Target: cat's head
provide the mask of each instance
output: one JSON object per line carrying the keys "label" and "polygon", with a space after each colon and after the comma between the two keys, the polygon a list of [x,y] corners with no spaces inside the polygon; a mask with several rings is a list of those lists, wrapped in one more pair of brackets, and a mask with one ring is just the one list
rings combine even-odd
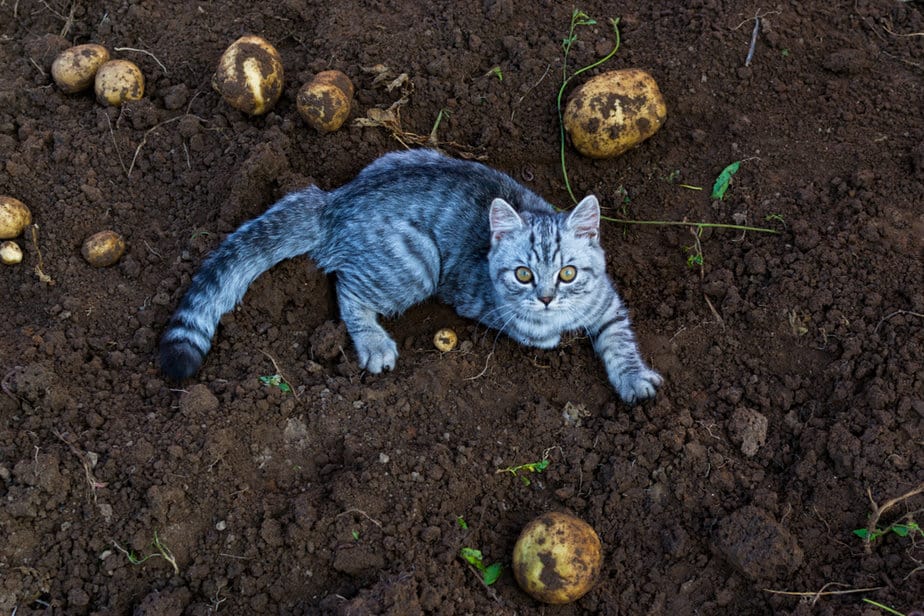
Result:
{"label": "cat's head", "polygon": [[600,212],[598,201],[594,196],[587,196],[568,213],[549,213],[517,212],[503,199],[495,199],[490,208],[491,249],[489,255],[489,270],[497,297],[506,305],[513,307],[520,316],[534,315],[538,319],[571,319],[575,321],[588,302],[599,290],[598,285],[605,282],[605,259],[599,240]]}

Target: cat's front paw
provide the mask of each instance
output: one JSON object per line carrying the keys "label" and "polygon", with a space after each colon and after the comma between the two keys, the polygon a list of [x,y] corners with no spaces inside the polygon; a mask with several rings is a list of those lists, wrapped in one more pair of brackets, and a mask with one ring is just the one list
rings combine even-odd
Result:
{"label": "cat's front paw", "polygon": [[378,374],[385,370],[391,370],[395,367],[398,354],[396,343],[388,336],[370,336],[360,340],[354,340],[358,356],[360,367],[373,374]]}
{"label": "cat's front paw", "polygon": [[614,384],[621,398],[628,404],[633,404],[642,400],[654,397],[658,388],[663,382],[663,378],[656,372],[647,368],[642,368],[640,370],[628,373],[623,373]]}

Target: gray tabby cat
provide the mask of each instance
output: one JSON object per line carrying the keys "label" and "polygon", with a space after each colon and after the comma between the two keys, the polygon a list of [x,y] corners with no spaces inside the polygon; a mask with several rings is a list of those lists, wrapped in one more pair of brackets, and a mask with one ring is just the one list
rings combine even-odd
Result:
{"label": "gray tabby cat", "polygon": [[256,277],[284,259],[307,254],[324,270],[337,273],[336,289],[341,315],[355,346],[360,366],[373,374],[394,368],[398,354],[397,345],[377,321],[378,315],[394,316],[434,294],[463,315],[503,332],[523,345],[547,349],[557,346],[563,332],[582,330],[589,335],[611,382],[623,400],[630,403],[653,396],[663,379],[641,359],[625,308],[606,273],[604,254],[599,242],[600,211],[596,197],[588,196],[569,213],[557,213],[547,202],[505,174],[474,162],[451,159],[429,149],[387,154],[366,167],[352,182],[326,193],[313,185],[284,197],[261,216],[242,225],[209,256],[196,275],[160,342],[161,370],[176,381],[194,375],[207,352],[220,317],[235,306]]}

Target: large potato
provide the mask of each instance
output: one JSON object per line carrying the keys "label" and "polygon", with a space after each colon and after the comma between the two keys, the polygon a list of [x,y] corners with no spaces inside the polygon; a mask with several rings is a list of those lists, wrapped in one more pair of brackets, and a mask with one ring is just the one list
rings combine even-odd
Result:
{"label": "large potato", "polygon": [[107,104],[113,106],[121,106],[124,102],[139,100],[143,97],[145,81],[142,73],[138,66],[132,62],[127,60],[117,59],[106,62],[100,66],[96,74],[94,88],[97,100],[102,104]]}
{"label": "large potato", "polygon": [[565,604],[576,600],[588,592],[595,584],[599,576],[602,564],[602,548],[600,540],[593,528],[581,519],[563,512],[550,512],[537,517],[523,529],[515,545],[513,557],[513,573],[520,587],[537,600],[552,604]]}
{"label": "large potato", "polygon": [[339,129],[349,116],[354,88],[353,84],[344,73],[334,70],[319,72],[311,81],[302,86],[297,96],[297,108],[299,112],[309,125],[322,132],[331,132]]}
{"label": "large potato", "polygon": [[282,93],[284,83],[282,62],[279,53],[269,42],[259,36],[247,35],[238,39],[227,48],[221,57],[216,71],[212,79],[212,86],[230,106],[251,115],[261,115],[272,109]]}
{"label": "large potato", "polygon": [[667,108],[656,82],[650,74],[639,69],[622,69],[604,73],[592,78],[573,92],[566,105],[563,115],[563,123],[576,149],[586,156],[594,158],[608,158],[617,156],[650,137],[660,128],[666,118]]}
{"label": "large potato", "polygon": [[85,90],[93,84],[97,72],[101,65],[109,60],[109,51],[104,47],[97,44],[83,44],[63,50],[54,60],[51,67],[52,78],[61,90],[66,93],[75,93]]}
{"label": "large potato", "polygon": [[0,239],[9,239],[18,237],[27,226],[31,224],[31,214],[28,208],[19,200],[9,196],[0,195]]}
{"label": "large potato", "polygon": [[84,258],[91,266],[100,268],[113,265],[121,258],[125,251],[126,245],[122,236],[112,230],[105,230],[97,233],[86,239],[82,247],[81,253]]}

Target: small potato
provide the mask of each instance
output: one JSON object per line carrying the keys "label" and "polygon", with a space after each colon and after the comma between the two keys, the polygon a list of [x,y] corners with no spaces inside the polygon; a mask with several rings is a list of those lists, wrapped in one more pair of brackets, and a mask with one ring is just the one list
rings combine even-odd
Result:
{"label": "small potato", "polygon": [[580,153],[591,158],[611,158],[623,153],[653,135],[663,123],[667,114],[666,104],[653,77],[646,72],[638,69],[621,69],[597,75],[575,90],[569,98],[563,114],[563,123],[571,138],[573,144]]}
{"label": "small potato", "polygon": [[97,101],[105,105],[120,106],[127,101],[140,100],[144,93],[145,80],[143,74],[136,64],[128,60],[116,59],[102,64],[96,74],[94,87]]}
{"label": "small potato", "polygon": [[599,576],[602,564],[602,547],[599,537],[592,527],[577,517],[561,512],[549,512],[538,517],[524,527],[514,547],[513,560],[513,570],[515,578],[523,590],[539,601],[552,604],[565,604],[576,600],[591,590]]}
{"label": "small potato", "polygon": [[453,350],[456,346],[458,341],[457,334],[452,329],[444,328],[436,332],[433,339],[434,346],[441,352],[448,352]]}
{"label": "small potato", "polygon": [[247,35],[238,39],[227,48],[220,58],[217,69],[212,78],[212,86],[223,98],[232,107],[250,115],[261,115],[271,110],[278,100],[282,92],[284,83],[283,66],[279,52],[268,42],[259,36]]}
{"label": "small potato", "polygon": [[94,82],[95,77],[100,66],[109,60],[110,55],[106,48],[97,44],[83,44],[66,49],[57,56],[53,62],[51,68],[52,78],[60,89],[66,93],[74,93],[82,91],[90,87]]}
{"label": "small potato", "polygon": [[28,208],[19,200],[9,196],[0,195],[0,239],[11,239],[19,236],[27,226],[31,224],[31,214]]}
{"label": "small potato", "polygon": [[100,268],[109,266],[115,264],[121,258],[125,251],[126,245],[124,240],[121,235],[110,230],[106,230],[97,233],[86,239],[82,247],[81,253],[84,258],[91,266]]}
{"label": "small potato", "polygon": [[7,265],[12,265],[20,263],[24,257],[21,248],[14,241],[5,241],[0,244],[0,262]]}
{"label": "small potato", "polygon": [[350,80],[344,73],[334,70],[320,72],[309,82],[303,85],[297,96],[297,108],[299,112],[309,125],[322,132],[332,132],[340,128],[349,116],[354,88]]}

